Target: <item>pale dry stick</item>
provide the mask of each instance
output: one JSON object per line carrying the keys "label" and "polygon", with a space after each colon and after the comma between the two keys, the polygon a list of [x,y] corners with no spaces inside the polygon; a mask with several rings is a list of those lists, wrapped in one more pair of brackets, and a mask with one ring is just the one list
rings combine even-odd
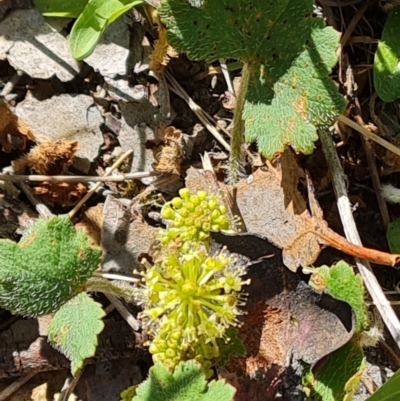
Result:
{"label": "pale dry stick", "polygon": [[109,294],[104,294],[115,307],[121,315],[123,318],[134,331],[138,331],[139,330],[141,326],[139,321],[134,318],[133,316],[122,303],[120,300],[113,295]]}
{"label": "pale dry stick", "polygon": [[340,121],[354,129],[363,135],[367,138],[377,143],[390,151],[398,156],[400,156],[400,148],[399,148],[382,138],[366,129],[358,124],[347,117],[343,115],[342,115],[337,119]]}
{"label": "pale dry stick", "polygon": [[368,393],[371,395],[378,390],[378,386],[372,378],[367,372],[364,372],[363,376],[361,377],[361,381]]}
{"label": "pale dry stick", "polygon": [[0,394],[0,401],[4,401],[17,391],[26,383],[38,373],[39,372],[35,371],[33,372],[27,373],[26,375],[22,376],[15,381],[3,390]]}
{"label": "pale dry stick", "polygon": [[[71,218],[75,215],[85,202],[89,201],[88,200],[102,184],[101,182],[97,182],[75,206],[67,215]],[[122,155],[121,155],[105,174],[105,176],[110,176],[112,172],[122,164],[124,160],[132,154],[133,154],[133,150],[129,150]]]}
{"label": "pale dry stick", "polygon": [[368,8],[375,0],[367,0],[357,12],[353,17],[346,29],[340,40],[340,45],[336,52],[336,56],[340,57],[342,51],[354,30],[361,19]]}
{"label": "pale dry stick", "polygon": [[[211,115],[205,111],[199,106],[189,97],[185,91],[168,71],[166,71],[166,76],[170,81],[172,85],[168,85],[169,89],[176,94],[186,101],[192,110],[209,131],[215,136],[217,140],[221,140],[225,142],[220,141],[227,151],[231,150],[230,144],[227,144],[213,124],[220,130],[230,138],[232,138],[231,133],[223,127],[216,123],[215,119]],[[247,155],[254,162],[255,158],[251,152],[247,148],[245,151]]]}
{"label": "pale dry stick", "polygon": [[[206,118],[211,124],[215,124],[218,129],[220,130],[230,138],[232,137],[230,132],[222,126],[218,124],[212,116],[193,101],[191,99],[186,92],[173,77],[169,72],[167,77],[171,77],[171,82],[173,85],[173,87],[169,86],[170,89],[188,103],[194,113],[200,118],[199,114]],[[228,151],[231,149],[227,149]],[[193,109],[192,107],[193,104]]]}
{"label": "pale dry stick", "polygon": [[19,182],[17,185],[24,193],[35,208],[38,213],[42,218],[47,219],[51,218],[53,216],[52,212],[48,209],[46,205],[41,202],[32,192],[27,184],[23,182]]}
{"label": "pale dry stick", "polygon": [[141,281],[140,279],[136,279],[132,277],[117,274],[98,272],[100,271],[95,271],[93,274],[93,276],[107,279],[112,280],[119,280],[128,282],[137,283]]}
{"label": "pale dry stick", "polygon": [[[362,246],[361,242],[353,216],[349,199],[348,199],[344,173],[330,134],[328,130],[319,130],[319,135],[327,163],[332,176],[333,188],[336,196],[338,209],[343,226],[346,238],[350,242],[357,245]],[[365,285],[375,305],[388,329],[400,350],[400,323],[389,302],[385,296],[376,278],[373,273],[369,262],[364,260],[356,259],[356,264]]]}
{"label": "pale dry stick", "polygon": [[220,64],[221,70],[226,82],[228,89],[229,92],[236,96],[235,90],[233,85],[225,59],[220,59]]}
{"label": "pale dry stick", "polygon": [[169,85],[170,89],[184,100],[185,100],[191,109],[195,112],[197,116],[200,120],[210,132],[224,147],[228,152],[231,149],[229,144],[225,140],[215,127],[208,122],[207,118],[203,115],[203,111],[200,106],[197,105],[187,94],[171,74],[167,71],[164,72],[168,80],[170,81],[171,85]]}
{"label": "pale dry stick", "polygon": [[[343,63],[342,56],[342,52],[359,21],[363,18],[364,14],[369,6],[374,0],[367,0],[365,3],[357,12],[353,17],[349,24],[346,28],[344,33],[342,35],[340,40],[340,44],[336,52],[339,62],[339,80],[341,84],[345,84],[344,83],[343,75],[344,76],[342,67]],[[343,22],[343,17],[341,12],[341,17]]]}
{"label": "pale dry stick", "polygon": [[0,180],[4,181],[19,182],[23,181],[36,182],[67,182],[71,183],[78,182],[120,182],[128,180],[137,179],[154,176],[160,175],[160,173],[155,171],[151,171],[147,172],[140,172],[124,174],[120,174],[111,176],[83,176],[61,175],[57,176],[39,175],[14,175],[0,174]]}
{"label": "pale dry stick", "polygon": [[4,87],[2,91],[0,93],[0,97],[3,98],[10,94],[13,90],[15,86],[23,75],[23,72],[19,70],[16,71],[16,72],[7,83]]}
{"label": "pale dry stick", "polygon": [[58,401],[68,401],[76,386],[83,372],[83,369],[81,369],[77,376],[73,377],[72,379],[68,377],[65,381],[59,396]]}

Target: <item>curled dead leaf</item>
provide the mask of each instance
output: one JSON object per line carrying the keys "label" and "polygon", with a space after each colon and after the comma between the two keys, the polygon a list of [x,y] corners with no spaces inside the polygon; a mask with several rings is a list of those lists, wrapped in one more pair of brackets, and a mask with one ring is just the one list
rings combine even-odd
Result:
{"label": "curled dead leaf", "polygon": [[52,206],[56,205],[60,205],[64,207],[72,206],[76,204],[82,197],[87,191],[86,186],[81,183],[52,182],[51,182],[44,182],[37,186],[32,189],[34,193],[42,199],[44,203],[48,204]]}
{"label": "curled dead leaf", "polygon": [[173,47],[168,44],[167,37],[167,30],[161,22],[157,16],[156,22],[158,26],[159,39],[155,42],[154,49],[151,56],[150,69],[157,72],[161,70],[168,65],[170,58],[174,58],[178,57],[178,54]]}
{"label": "curled dead leaf", "polygon": [[103,221],[103,204],[98,204],[97,206],[91,207],[83,212],[81,220],[75,226],[75,230],[83,230],[86,234],[88,236],[89,240],[93,246],[99,246],[101,239],[101,232]]}
{"label": "curled dead leaf", "polygon": [[22,174],[26,169],[32,172],[44,175],[59,175],[66,171],[70,164],[72,163],[73,157],[78,148],[78,143],[75,141],[69,141],[60,139],[62,140],[52,140],[43,142],[31,149],[29,153],[12,162],[15,172]]}
{"label": "curled dead leaf", "polygon": [[15,115],[6,103],[0,100],[0,144],[3,151],[7,153],[14,149],[23,150],[25,149],[27,141],[35,141],[35,137],[27,125],[19,118]]}
{"label": "curled dead leaf", "polygon": [[181,163],[183,158],[182,143],[182,132],[178,130],[171,126],[166,128],[164,136],[164,142],[160,145],[153,148],[153,150],[156,161],[153,165],[155,170],[163,173],[170,173],[180,175],[181,173]]}
{"label": "curled dead leaf", "polygon": [[306,203],[298,188],[301,180],[305,180],[305,174],[297,164],[292,152],[286,151],[282,155],[275,167],[271,166],[267,169],[258,169],[253,175],[251,180],[243,179],[237,184],[237,196],[236,201],[248,231],[266,237],[277,246],[283,250],[283,263],[294,272],[301,265],[312,265],[319,255],[321,246],[320,241],[314,230],[316,224],[307,208]]}

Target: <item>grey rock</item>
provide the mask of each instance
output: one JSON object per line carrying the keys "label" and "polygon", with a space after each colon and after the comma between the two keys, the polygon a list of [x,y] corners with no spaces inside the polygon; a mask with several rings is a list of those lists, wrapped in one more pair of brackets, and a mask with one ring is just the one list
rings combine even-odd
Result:
{"label": "grey rock", "polygon": [[127,61],[129,54],[129,40],[130,42],[129,26],[125,23],[124,18],[119,18],[107,28],[104,34],[101,38],[94,51],[91,55],[84,60],[86,63],[93,67],[94,70],[99,72],[103,77],[114,78],[118,76],[125,76],[127,73]]}
{"label": "grey rock", "polygon": [[4,60],[7,59],[14,68],[24,72],[33,78],[44,79],[48,79],[55,75],[63,82],[72,80],[80,70],[80,63],[73,59],[69,48],[68,41],[54,28],[48,24],[38,11],[33,9],[29,10],[12,10],[0,24],[0,59]]}
{"label": "grey rock", "polygon": [[18,104],[15,110],[16,115],[22,119],[31,129],[35,136],[40,138],[55,139],[77,140],[80,146],[76,156],[88,159],[90,161],[97,157],[99,148],[103,142],[103,138],[100,127],[103,122],[103,118],[98,108],[94,105],[92,97],[85,95],[80,95],[72,96],[63,94],[43,101],[39,101],[33,98],[29,98]]}

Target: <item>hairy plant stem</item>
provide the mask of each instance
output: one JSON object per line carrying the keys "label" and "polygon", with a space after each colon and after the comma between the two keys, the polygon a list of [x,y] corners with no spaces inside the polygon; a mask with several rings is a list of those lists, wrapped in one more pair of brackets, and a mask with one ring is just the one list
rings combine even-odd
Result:
{"label": "hairy plant stem", "polygon": [[250,79],[251,67],[249,63],[245,62],[243,65],[240,87],[234,114],[232,137],[231,143],[230,162],[230,179],[231,183],[236,183],[239,179],[243,164],[243,157],[244,155],[242,147],[244,143],[244,121],[242,117],[244,108],[245,101]]}
{"label": "hairy plant stem", "polygon": [[105,294],[109,294],[124,299],[128,302],[132,302],[135,298],[137,291],[131,287],[126,285],[120,284],[114,281],[113,282],[102,278],[96,277],[92,277],[86,282],[85,287],[85,291],[90,292],[101,292]]}

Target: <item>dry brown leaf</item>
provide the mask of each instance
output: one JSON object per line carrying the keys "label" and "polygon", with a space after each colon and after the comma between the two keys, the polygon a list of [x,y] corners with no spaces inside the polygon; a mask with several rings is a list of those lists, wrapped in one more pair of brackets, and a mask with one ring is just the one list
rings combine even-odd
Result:
{"label": "dry brown leaf", "polygon": [[[294,375],[302,373],[300,360],[312,365],[347,342],[353,336],[355,319],[354,314],[348,304],[316,291],[301,280],[299,276],[285,268],[282,263],[282,250],[259,237],[246,233],[229,235],[219,234],[213,236],[215,241],[231,252],[250,258],[253,262],[248,263],[248,277],[252,280],[246,290],[250,295],[245,307],[246,313],[243,317],[243,324],[239,329],[239,336],[246,348],[246,357],[232,357],[223,370],[219,370],[220,375],[228,380],[237,390],[234,401],[275,401],[279,388],[288,394],[282,394],[284,399],[290,400],[290,393],[297,385]],[[260,261],[259,256],[267,253],[268,257]]]}
{"label": "dry brown leaf", "polygon": [[31,172],[44,175],[58,175],[64,173],[72,162],[73,157],[78,148],[78,144],[76,141],[58,140],[52,140],[43,142],[31,149],[29,153],[12,162],[13,167],[17,173],[23,173],[27,169]]}
{"label": "dry brown leaf", "polygon": [[0,144],[3,151],[7,153],[14,149],[23,150],[25,149],[27,140],[35,141],[35,137],[29,128],[24,124],[22,120],[17,117],[11,110],[6,103],[0,100]]}
{"label": "dry brown leaf", "polygon": [[[14,169],[18,174],[22,174],[27,170],[30,172],[45,175],[58,175],[64,173],[72,162],[75,153],[78,148],[78,143],[74,141],[61,140],[44,141],[31,149],[29,153],[12,162]],[[51,182],[43,182],[33,187],[33,192],[41,198],[43,202],[53,206],[57,204],[64,207],[75,205],[87,191],[86,186],[81,183]]]}
{"label": "dry brown leaf", "polygon": [[157,72],[161,70],[168,65],[169,59],[172,57],[178,57],[178,54],[173,47],[168,44],[167,39],[167,30],[163,24],[157,19],[159,38],[155,43],[153,52],[151,56],[150,69]]}
{"label": "dry brown leaf", "polygon": [[180,175],[181,173],[181,163],[183,158],[182,145],[182,132],[178,130],[173,127],[167,127],[165,130],[164,141],[162,145],[156,146],[153,150],[156,161],[153,165],[155,170],[163,173],[170,173]]}
{"label": "dry brown leaf", "polygon": [[96,246],[100,246],[101,236],[101,231],[103,223],[103,204],[98,204],[95,206],[90,208],[83,212],[81,220],[75,226],[75,230],[83,230],[86,234],[90,241],[92,245]]}
{"label": "dry brown leaf", "polygon": [[289,151],[285,151],[275,166],[268,169],[258,169],[250,179],[242,179],[237,186],[237,203],[248,231],[266,237],[277,246],[283,250],[283,256],[284,264],[293,271],[297,270],[299,265],[312,265],[319,255],[321,242],[314,232],[316,224],[307,207],[304,199],[298,189],[300,180],[305,180],[305,174],[297,164],[293,154]]}
{"label": "dry brown leaf", "polygon": [[[219,182],[209,160],[208,163],[209,167],[205,170],[196,169],[192,167],[187,170],[185,182],[187,187],[191,193],[195,193],[198,191],[206,191],[213,194],[219,198],[227,208],[229,219],[234,222],[232,228],[236,231],[245,231],[246,229],[245,223],[232,197],[232,188],[222,182]],[[210,159],[206,152],[203,162],[204,166],[204,159]]]}
{"label": "dry brown leaf", "polygon": [[235,91],[235,94],[229,93],[231,92],[226,92],[226,95],[224,100],[223,101],[223,106],[225,109],[232,110],[232,111],[235,109],[237,101],[237,97],[240,89],[241,77],[235,77],[233,80],[233,87]]}
{"label": "dry brown leaf", "polygon": [[33,193],[42,199],[43,202],[52,206],[56,205],[60,205],[64,207],[72,206],[76,204],[88,190],[82,183],[51,182],[43,182],[37,186],[33,187]]}
{"label": "dry brown leaf", "polygon": [[[268,169],[259,169],[250,177],[239,182],[237,186],[237,196],[236,201],[248,231],[264,237],[283,250],[283,262],[291,271],[296,271],[299,266],[308,266],[313,264],[319,255],[321,246],[331,246],[349,255],[378,264],[396,267],[400,265],[400,255],[367,248],[353,244],[329,228],[328,223],[324,220],[322,211],[315,197],[312,183],[297,164],[293,153],[287,149],[276,163],[275,167],[270,164]],[[306,203],[301,194],[299,188],[301,183],[306,177],[308,197],[311,214],[306,207]]]}

